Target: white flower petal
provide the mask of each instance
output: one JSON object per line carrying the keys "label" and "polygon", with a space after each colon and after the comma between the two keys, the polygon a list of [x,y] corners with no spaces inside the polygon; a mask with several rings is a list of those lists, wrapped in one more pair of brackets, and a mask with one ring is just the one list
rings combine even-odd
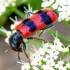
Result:
{"label": "white flower petal", "polygon": [[67,62],[66,67],[70,69],[70,63],[68,63]]}
{"label": "white flower petal", "polygon": [[33,68],[32,66],[33,70],[40,70],[36,67],[34,65]]}

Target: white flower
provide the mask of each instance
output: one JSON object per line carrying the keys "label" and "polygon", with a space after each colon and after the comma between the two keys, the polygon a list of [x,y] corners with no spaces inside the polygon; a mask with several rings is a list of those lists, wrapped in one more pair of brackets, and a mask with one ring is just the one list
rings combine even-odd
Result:
{"label": "white flower", "polygon": [[40,70],[36,67],[34,65],[33,68],[32,66],[33,70]]}
{"label": "white flower", "polygon": [[7,30],[3,27],[1,29],[0,27],[0,31],[4,32],[6,34],[7,38],[5,38],[5,41],[8,45],[9,43],[9,39],[12,34],[12,32]]}
{"label": "white flower", "polygon": [[58,69],[61,70],[67,70],[67,68],[61,65],[61,67],[60,65]]}
{"label": "white flower", "polygon": [[12,29],[16,29],[14,28],[22,22],[20,21],[16,21],[15,23],[14,21],[14,25],[13,23],[10,28]]}
{"label": "white flower", "polygon": [[54,37],[54,45],[57,45],[62,46],[63,45],[57,37]]}
{"label": "white flower", "polygon": [[66,68],[62,65],[65,63],[61,60],[60,61],[59,60],[57,64],[55,64],[55,68],[60,70],[64,69],[65,70],[64,68]]}
{"label": "white flower", "polygon": [[[70,51],[69,50],[69,48],[70,46],[69,46],[65,48],[65,47],[60,41],[57,37],[53,37],[55,38],[54,41],[54,45],[52,49],[55,50],[55,49],[59,51],[66,52]],[[60,46],[60,47],[59,48],[59,46]]]}
{"label": "white flower", "polygon": [[29,70],[30,68],[30,67],[29,63],[25,63],[21,66],[21,70]]}
{"label": "white flower", "polygon": [[43,48],[39,48],[39,51],[40,55],[44,55],[45,53],[44,49]]}
{"label": "white flower", "polygon": [[49,65],[42,65],[41,68],[42,66],[43,70],[56,70],[54,68]]}
{"label": "white flower", "polygon": [[35,54],[34,54],[30,57],[31,63],[31,65],[38,65],[39,61],[41,61],[43,58],[44,57],[40,55],[39,51],[36,51]]}
{"label": "white flower", "polygon": [[7,11],[6,10],[5,6],[1,4],[0,5],[0,17],[3,13],[3,12]]}
{"label": "white flower", "polygon": [[0,0],[0,16],[6,11],[6,7],[11,6],[9,5],[15,6],[16,2],[15,4],[16,0]]}
{"label": "white flower", "polygon": [[55,59],[51,58],[45,62],[47,63],[46,64],[50,66],[54,66],[55,64],[54,60]]}
{"label": "white flower", "polygon": [[[46,54],[47,59],[48,58],[51,58],[57,59],[58,57],[59,52],[58,51],[54,51],[50,49],[46,52],[48,53],[48,57],[47,56]],[[54,46],[53,45],[53,47],[54,47]],[[57,52],[58,52],[58,53],[57,54]]]}
{"label": "white flower", "polygon": [[64,63],[64,62],[60,60],[61,61],[58,61],[59,66],[60,65],[63,65]]}
{"label": "white flower", "polygon": [[9,39],[12,33],[9,31],[6,32],[7,38],[5,40],[6,43],[9,44]]}
{"label": "white flower", "polygon": [[69,61],[66,65],[66,67],[70,69],[70,64]]}
{"label": "white flower", "polygon": [[16,2],[15,4],[16,0],[0,0],[0,3],[4,5],[6,7],[8,7],[10,5],[15,6]]}
{"label": "white flower", "polygon": [[43,0],[42,5],[42,7],[46,7],[51,5],[54,1],[55,0],[48,0],[50,1],[46,0]]}
{"label": "white flower", "polygon": [[12,24],[10,28],[12,29],[16,29],[14,28],[22,22],[23,21],[17,21],[17,17],[15,15],[15,21],[14,19],[10,17],[10,19],[15,23],[13,24]]}

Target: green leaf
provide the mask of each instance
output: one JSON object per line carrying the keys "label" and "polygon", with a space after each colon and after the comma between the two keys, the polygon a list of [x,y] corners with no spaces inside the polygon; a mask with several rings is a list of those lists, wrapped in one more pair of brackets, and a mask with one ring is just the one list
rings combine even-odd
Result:
{"label": "green leaf", "polygon": [[46,62],[43,60],[41,60],[42,65],[46,65]]}

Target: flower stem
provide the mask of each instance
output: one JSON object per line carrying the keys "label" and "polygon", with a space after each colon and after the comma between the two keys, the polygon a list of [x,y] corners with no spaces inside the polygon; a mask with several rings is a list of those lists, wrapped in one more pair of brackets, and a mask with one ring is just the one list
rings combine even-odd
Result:
{"label": "flower stem", "polygon": [[5,33],[0,30],[0,34],[6,37],[6,33]]}
{"label": "flower stem", "polygon": [[[62,41],[66,41],[65,42],[70,44],[70,39],[59,33],[58,34],[58,38],[62,40]],[[55,37],[56,35],[56,31],[49,29],[45,31],[47,31],[47,32],[54,35]]]}
{"label": "flower stem", "polygon": [[38,47],[42,47],[42,42],[34,40],[31,40],[27,43]]}
{"label": "flower stem", "polygon": [[69,21],[65,21],[65,23],[70,29],[70,19]]}
{"label": "flower stem", "polygon": [[16,8],[14,12],[18,15],[23,18],[25,18],[25,17],[24,13]]}

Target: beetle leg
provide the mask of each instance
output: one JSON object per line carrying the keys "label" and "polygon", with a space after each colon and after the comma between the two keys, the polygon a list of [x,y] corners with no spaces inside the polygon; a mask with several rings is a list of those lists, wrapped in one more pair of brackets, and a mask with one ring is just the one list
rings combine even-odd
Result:
{"label": "beetle leg", "polygon": [[25,55],[27,58],[30,64],[30,60],[28,54],[27,55],[26,50],[23,50]]}
{"label": "beetle leg", "polygon": [[26,39],[33,39],[41,41],[48,42],[46,40],[34,37],[29,37]]}
{"label": "beetle leg", "polygon": [[26,50],[26,45],[24,41],[22,42],[23,44],[23,46],[22,50]]}
{"label": "beetle leg", "polygon": [[42,30],[38,36],[40,37],[44,32],[44,30]]}
{"label": "beetle leg", "polygon": [[18,54],[18,60],[21,60],[19,55],[19,51]]}
{"label": "beetle leg", "polygon": [[39,35],[39,37],[44,33],[45,29],[47,29],[53,26],[53,23],[50,24],[45,27],[40,30],[42,30]]}
{"label": "beetle leg", "polygon": [[26,45],[24,41],[23,42],[24,46],[23,47],[23,51],[25,55],[29,61],[30,64],[30,60],[28,54],[26,52]]}

